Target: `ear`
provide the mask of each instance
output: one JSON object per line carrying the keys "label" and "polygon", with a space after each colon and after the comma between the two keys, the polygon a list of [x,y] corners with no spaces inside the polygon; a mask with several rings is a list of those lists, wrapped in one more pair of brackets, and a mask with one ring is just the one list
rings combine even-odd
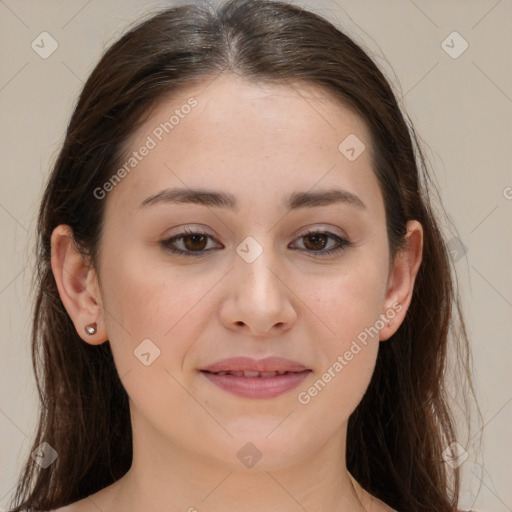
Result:
{"label": "ear", "polygon": [[423,243],[423,229],[420,223],[415,220],[410,220],[406,224],[407,231],[404,248],[398,251],[390,271],[383,313],[380,317],[385,321],[385,325],[380,331],[380,341],[384,341],[390,338],[398,329],[404,319],[412,298],[415,280],[422,261]]}
{"label": "ear", "polygon": [[[71,318],[80,337],[89,344],[96,345],[100,344],[107,340],[108,336],[105,328],[103,311],[99,285],[96,273],[89,265],[88,261],[78,250],[74,241],[72,228],[67,225],[59,225],[53,230],[51,238],[51,264],[60,297],[66,310]],[[97,323],[96,334],[86,334],[85,327],[92,323]]]}

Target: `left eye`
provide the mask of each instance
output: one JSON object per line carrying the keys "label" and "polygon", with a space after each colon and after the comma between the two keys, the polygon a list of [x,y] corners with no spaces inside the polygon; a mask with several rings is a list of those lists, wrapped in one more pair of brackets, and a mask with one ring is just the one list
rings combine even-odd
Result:
{"label": "left eye", "polygon": [[[329,232],[310,231],[297,239],[300,240],[304,240],[304,246],[314,257],[322,256],[343,250],[351,245],[349,241]],[[329,240],[334,241],[329,246]],[[328,246],[329,248],[325,250]]]}
{"label": "left eye", "polygon": [[[167,239],[161,241],[160,244],[166,251],[185,256],[191,256],[202,257],[215,248],[207,245],[209,241],[214,239],[206,233],[187,230],[186,231]],[[303,248],[300,248],[315,257],[322,256],[343,250],[351,245],[349,241],[329,232],[311,231],[297,238],[298,241],[303,240]],[[223,247],[219,246],[217,249]]]}

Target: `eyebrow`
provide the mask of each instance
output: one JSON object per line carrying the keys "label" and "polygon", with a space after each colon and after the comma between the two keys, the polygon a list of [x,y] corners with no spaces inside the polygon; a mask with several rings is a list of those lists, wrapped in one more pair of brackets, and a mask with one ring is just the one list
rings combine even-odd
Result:
{"label": "eyebrow", "polygon": [[[165,189],[146,198],[138,208],[144,208],[150,205],[165,203],[176,204],[190,203],[213,207],[218,207],[238,211],[239,204],[235,196],[228,193],[205,189],[176,188],[174,189]],[[317,191],[297,192],[291,194],[284,204],[284,207],[288,210],[293,210],[330,205],[332,204],[343,203],[351,205],[359,209],[367,209],[362,200],[356,195],[346,190],[340,189],[330,189]]]}

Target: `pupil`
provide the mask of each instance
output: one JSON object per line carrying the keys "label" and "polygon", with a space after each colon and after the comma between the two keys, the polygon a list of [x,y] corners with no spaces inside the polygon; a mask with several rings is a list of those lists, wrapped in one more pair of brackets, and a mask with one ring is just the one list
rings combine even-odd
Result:
{"label": "pupil", "polygon": [[[306,247],[313,249],[317,249],[316,250],[324,248],[325,244],[325,235],[321,234],[315,234],[311,235],[308,235],[306,238],[307,241],[312,241],[312,245],[315,247],[308,247],[308,243],[305,243]],[[320,246],[314,246],[317,245],[320,244]]]}
{"label": "pupil", "polygon": [[[185,246],[186,246],[188,250],[200,250],[205,248],[206,246],[206,238],[204,235],[198,234],[194,234],[190,235],[187,235],[184,239]],[[188,241],[192,241],[192,244],[186,242]],[[196,245],[199,244],[199,246]]]}

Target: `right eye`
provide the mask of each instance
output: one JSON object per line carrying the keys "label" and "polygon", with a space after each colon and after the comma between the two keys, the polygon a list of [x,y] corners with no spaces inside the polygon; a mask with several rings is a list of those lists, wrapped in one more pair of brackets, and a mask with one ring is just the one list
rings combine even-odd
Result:
{"label": "right eye", "polygon": [[208,252],[212,250],[212,247],[208,247],[209,240],[213,240],[211,236],[206,233],[187,229],[185,231],[169,238],[160,241],[160,245],[167,251],[184,256],[202,257]]}

